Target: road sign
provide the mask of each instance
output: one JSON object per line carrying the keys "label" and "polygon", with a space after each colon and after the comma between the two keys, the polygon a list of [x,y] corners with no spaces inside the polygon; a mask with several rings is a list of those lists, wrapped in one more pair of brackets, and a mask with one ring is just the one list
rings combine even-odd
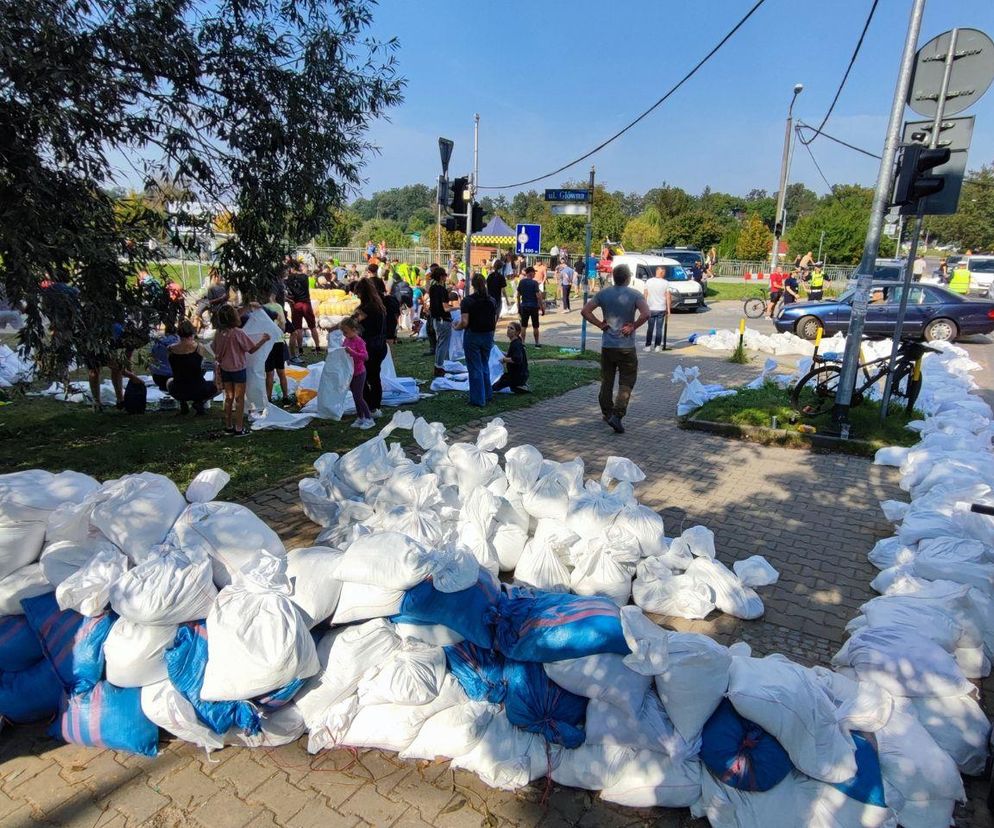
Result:
{"label": "road sign", "polygon": [[591,201],[591,191],[588,189],[545,189],[545,201],[558,202],[575,202],[586,203]]}
{"label": "road sign", "polygon": [[[966,109],[984,95],[994,78],[994,43],[984,32],[969,28],[957,28],[956,33],[955,53],[943,113],[944,117],[956,114]],[[914,111],[925,117],[936,116],[938,99],[945,68],[945,62],[952,36],[952,31],[936,36],[918,51],[915,67],[907,102]]]}
{"label": "road sign", "polygon": [[591,205],[582,203],[553,203],[550,208],[552,213],[558,215],[587,216],[589,213]]}
{"label": "road sign", "polygon": [[454,145],[453,140],[440,137],[438,140],[441,164],[443,172],[443,175],[447,175],[450,160]]}
{"label": "road sign", "polygon": [[541,251],[541,226],[536,224],[518,224],[516,227],[516,253],[525,255],[530,254],[539,254]]}
{"label": "road sign", "polygon": [[[971,142],[975,118],[970,116],[955,118],[943,118],[940,127],[940,133],[936,144],[937,148],[948,148],[951,152],[950,160],[945,164],[933,168],[929,174],[943,177],[945,182],[943,189],[937,193],[927,196],[924,200],[924,215],[949,215],[957,211],[962,182],[966,172],[968,150]],[[905,122],[902,139],[904,143],[919,142],[928,144],[933,126],[933,121]],[[908,209],[901,209],[904,214],[914,214],[917,210],[917,205],[909,205]]]}

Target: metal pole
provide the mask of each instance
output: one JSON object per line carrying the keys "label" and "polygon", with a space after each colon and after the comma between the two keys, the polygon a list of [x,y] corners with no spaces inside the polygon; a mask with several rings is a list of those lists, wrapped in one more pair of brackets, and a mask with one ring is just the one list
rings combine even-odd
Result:
{"label": "metal pole", "polygon": [[825,231],[821,231],[820,237],[818,258],[817,261],[822,262],[822,254]]}
{"label": "metal pole", "polygon": [[436,263],[441,265],[441,230],[442,232],[441,215],[442,207],[439,203],[437,206],[437,234],[436,238],[437,242],[436,248]]}
{"label": "metal pole", "polygon": [[858,278],[847,336],[842,368],[832,414],[832,426],[844,440],[849,436],[849,411],[857,374],[861,342],[869,296],[885,213],[891,196],[894,166],[904,110],[913,71],[925,0],[914,0],[889,119],[862,258],[857,269]]}
{"label": "metal pole", "polygon": [[[800,84],[795,84],[793,96],[789,106],[785,127],[785,133],[777,202],[776,211],[774,220],[775,228],[779,223],[782,229],[786,187],[790,162],[790,156],[792,149],[792,109],[797,96],[804,87]],[[771,273],[776,270],[779,252],[779,244],[781,236],[777,234],[775,229],[771,255]]]}
{"label": "metal pole", "polygon": [[464,255],[465,263],[465,277],[467,285],[467,295],[469,292],[469,284],[472,277],[471,260],[472,240],[472,208],[475,198],[478,175],[478,136],[480,115],[474,114],[474,168],[470,178],[469,194],[466,200],[466,234]]}
{"label": "metal pole", "polygon": [[[881,407],[881,422],[885,421],[893,389],[893,372],[898,353],[913,275],[914,261],[917,255],[925,207],[924,199],[919,199],[905,267],[903,286],[893,338],[888,370]],[[944,72],[937,101],[937,107],[929,141],[929,148],[936,148],[938,143],[951,74],[953,67],[958,34],[958,29],[954,27],[951,31],[949,48],[945,59]]]}
{"label": "metal pole", "polygon": [[[595,183],[595,167],[591,166],[588,185],[591,199],[588,209],[585,236],[585,258],[583,290],[583,300],[584,306],[589,298],[590,263],[592,254],[592,221],[593,199]],[[581,352],[585,352],[587,323],[585,318],[581,318],[581,339],[580,348]]]}

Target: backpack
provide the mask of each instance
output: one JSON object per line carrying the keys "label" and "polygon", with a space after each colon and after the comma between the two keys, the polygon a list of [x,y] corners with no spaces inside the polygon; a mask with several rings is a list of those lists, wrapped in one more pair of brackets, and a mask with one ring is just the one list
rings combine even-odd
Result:
{"label": "backpack", "polygon": [[145,413],[147,404],[147,387],[141,382],[133,380],[129,380],[125,388],[123,400],[123,409],[129,414],[141,414]]}

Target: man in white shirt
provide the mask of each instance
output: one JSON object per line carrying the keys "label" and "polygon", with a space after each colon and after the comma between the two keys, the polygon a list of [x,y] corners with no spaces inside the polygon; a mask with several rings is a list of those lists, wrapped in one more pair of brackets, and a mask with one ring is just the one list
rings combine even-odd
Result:
{"label": "man in white shirt", "polygon": [[925,273],[927,264],[924,256],[919,255],[913,263],[913,281],[917,282],[921,280]]}
{"label": "man in white shirt", "polygon": [[662,340],[664,317],[671,313],[671,288],[666,278],[666,268],[657,266],[655,277],[645,282],[643,294],[648,306],[649,316],[644,350],[650,353],[653,349],[653,332],[655,329],[655,352],[662,352]]}

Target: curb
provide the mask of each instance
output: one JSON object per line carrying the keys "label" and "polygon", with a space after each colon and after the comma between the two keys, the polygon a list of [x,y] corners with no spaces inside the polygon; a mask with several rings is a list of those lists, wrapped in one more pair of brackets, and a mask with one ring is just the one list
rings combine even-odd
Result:
{"label": "curb", "polygon": [[872,457],[884,444],[865,440],[845,439],[825,434],[799,432],[791,430],[695,419],[692,414],[678,419],[679,426],[684,429],[705,432],[720,436],[768,445],[807,450],[818,449],[864,457]]}

